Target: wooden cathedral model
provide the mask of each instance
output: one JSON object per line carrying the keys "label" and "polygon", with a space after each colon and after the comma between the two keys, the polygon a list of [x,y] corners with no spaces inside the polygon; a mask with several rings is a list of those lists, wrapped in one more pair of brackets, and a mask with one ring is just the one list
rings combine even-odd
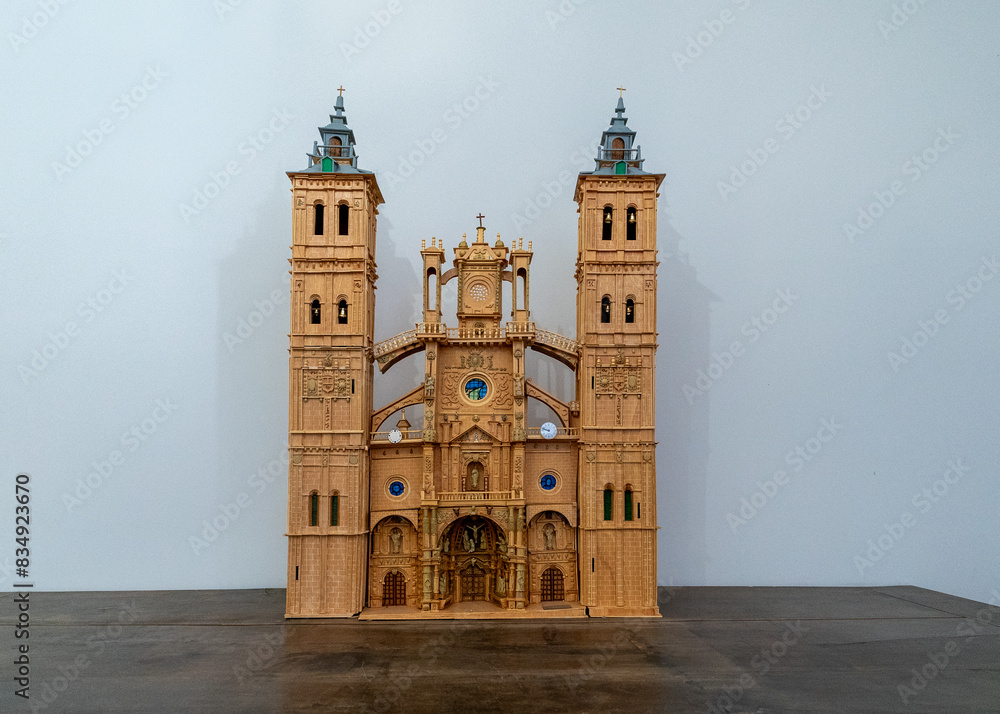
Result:
{"label": "wooden cathedral model", "polygon": [[[423,243],[423,321],[400,335],[375,343],[376,223],[382,196],[374,174],[361,168],[340,97],[303,171],[289,172],[293,204],[290,341],[287,617],[443,617],[658,616],[656,585],[655,383],[657,280],[657,195],[664,174],[645,173],[634,131],[627,128],[622,97],[598,150],[595,170],[579,174],[575,192],[579,215],[575,276],[578,284],[576,339],[544,330],[529,313],[532,242],[487,242],[481,220],[473,242],[462,237],[448,266],[444,242]],[[377,410],[372,403],[374,374],[422,352],[424,382]],[[575,372],[575,400],[565,403],[534,383],[524,367],[528,348],[559,361]],[[441,314],[441,286],[453,280],[457,283],[457,324],[446,327]],[[529,398],[550,406],[560,423],[527,424]],[[509,313],[501,303],[503,280],[512,283]],[[422,423],[410,425],[405,408],[422,413]]]}

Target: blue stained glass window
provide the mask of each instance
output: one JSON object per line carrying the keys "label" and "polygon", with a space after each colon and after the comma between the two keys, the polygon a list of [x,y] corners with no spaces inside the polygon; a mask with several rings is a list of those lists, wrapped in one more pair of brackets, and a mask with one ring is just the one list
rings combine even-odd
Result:
{"label": "blue stained glass window", "polygon": [[556,484],[556,480],[554,476],[550,474],[546,474],[541,477],[540,481],[540,485],[543,490],[551,490],[555,488]]}
{"label": "blue stained glass window", "polygon": [[398,496],[402,495],[405,489],[405,486],[403,482],[397,480],[390,483],[389,488],[390,494],[394,496]]}
{"label": "blue stained glass window", "polygon": [[467,381],[465,385],[465,389],[466,395],[470,400],[477,401],[484,399],[486,397],[488,389],[487,385],[484,380],[478,378],[474,378]]}

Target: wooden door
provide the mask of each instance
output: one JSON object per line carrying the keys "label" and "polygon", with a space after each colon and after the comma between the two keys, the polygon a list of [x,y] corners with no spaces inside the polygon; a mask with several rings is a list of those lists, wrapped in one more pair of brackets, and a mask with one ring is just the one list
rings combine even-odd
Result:
{"label": "wooden door", "polygon": [[406,605],[406,587],[405,578],[402,573],[396,571],[386,574],[383,585],[383,593],[382,604],[384,607],[393,606]]}
{"label": "wooden door", "polygon": [[541,580],[541,601],[559,601],[564,600],[565,595],[564,590],[564,576],[558,568],[550,567],[543,572]]}
{"label": "wooden door", "polygon": [[462,601],[477,600],[486,600],[485,571],[478,566],[474,565],[464,570],[461,577],[462,595]]}

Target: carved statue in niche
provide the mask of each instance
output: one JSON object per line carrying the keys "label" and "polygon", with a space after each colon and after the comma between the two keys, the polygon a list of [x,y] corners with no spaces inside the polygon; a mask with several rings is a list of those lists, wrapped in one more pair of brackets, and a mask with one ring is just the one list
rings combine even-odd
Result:
{"label": "carved statue in niche", "polygon": [[486,473],[481,462],[477,461],[471,461],[468,466],[465,490],[470,491],[482,491],[486,490]]}
{"label": "carved statue in niche", "polygon": [[439,580],[439,594],[443,595],[447,594],[448,590],[448,580],[446,572],[441,572]]}
{"label": "carved statue in niche", "polygon": [[432,399],[434,395],[435,378],[428,373],[425,380],[425,399]]}
{"label": "carved statue in niche", "polygon": [[393,528],[390,533],[389,539],[390,541],[390,552],[393,554],[399,554],[401,549],[402,533],[399,528]]}
{"label": "carved statue in niche", "polygon": [[546,523],[543,529],[544,546],[545,550],[554,550],[556,538],[555,535],[555,527],[550,523]]}
{"label": "carved statue in niche", "polygon": [[514,377],[514,395],[517,397],[524,397],[524,376],[519,374]]}
{"label": "carved statue in niche", "polygon": [[446,554],[449,552],[450,546],[449,539],[442,539],[441,551]]}
{"label": "carved statue in niche", "polygon": [[524,571],[523,567],[519,567],[517,571],[516,586],[516,592],[523,593],[524,589]]}
{"label": "carved statue in niche", "polygon": [[496,590],[497,595],[502,596],[500,597],[506,596],[507,588],[506,577],[505,573],[501,572],[497,577]]}

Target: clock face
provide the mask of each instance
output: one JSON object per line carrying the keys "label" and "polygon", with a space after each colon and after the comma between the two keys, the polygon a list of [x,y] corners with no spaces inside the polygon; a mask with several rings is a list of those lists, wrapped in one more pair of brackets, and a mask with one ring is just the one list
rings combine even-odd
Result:
{"label": "clock face", "polygon": [[466,397],[473,401],[480,401],[486,397],[488,390],[488,386],[484,380],[477,378],[473,378],[466,381],[464,388]]}
{"label": "clock face", "polygon": [[389,433],[388,437],[391,443],[399,443],[402,438],[402,432],[397,428],[393,428]]}
{"label": "clock face", "polygon": [[555,424],[551,422],[547,422],[542,424],[540,428],[540,432],[543,437],[547,439],[553,438],[557,433],[557,428]]}

